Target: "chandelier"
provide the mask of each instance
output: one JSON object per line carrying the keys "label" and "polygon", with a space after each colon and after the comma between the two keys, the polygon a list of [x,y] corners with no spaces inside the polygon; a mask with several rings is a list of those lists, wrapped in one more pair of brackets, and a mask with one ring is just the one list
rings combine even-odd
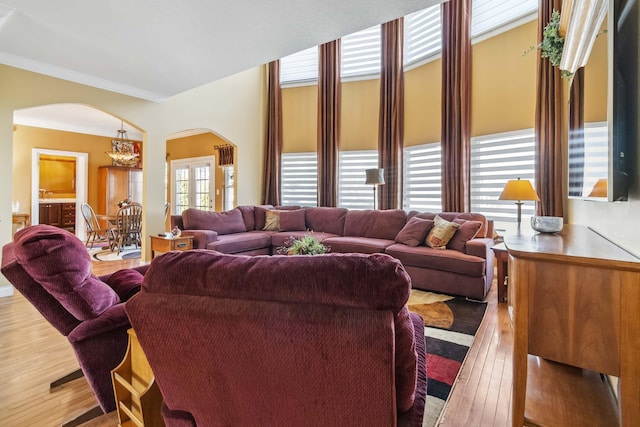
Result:
{"label": "chandelier", "polygon": [[112,142],[112,150],[105,153],[115,161],[115,162],[123,164],[130,163],[140,155],[134,152],[133,147],[133,142],[128,139],[128,135],[126,130],[124,130],[123,121],[121,121],[121,128],[117,131],[118,133],[117,137]]}

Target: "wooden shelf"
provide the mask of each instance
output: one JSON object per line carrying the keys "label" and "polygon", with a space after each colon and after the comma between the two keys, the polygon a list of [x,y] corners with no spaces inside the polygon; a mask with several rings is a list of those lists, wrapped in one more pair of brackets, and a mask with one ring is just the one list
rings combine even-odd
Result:
{"label": "wooden shelf", "polygon": [[129,340],[127,352],[122,362],[112,372],[112,380],[116,399],[119,422],[120,427],[164,426],[164,421],[161,415],[162,397],[150,367],[133,329],[129,329]]}
{"label": "wooden shelf", "polygon": [[525,413],[525,426],[549,426],[553,425],[564,426],[576,425],[585,426],[616,426],[620,424],[616,400],[608,383],[600,373],[550,361],[529,354],[528,361],[528,371]]}

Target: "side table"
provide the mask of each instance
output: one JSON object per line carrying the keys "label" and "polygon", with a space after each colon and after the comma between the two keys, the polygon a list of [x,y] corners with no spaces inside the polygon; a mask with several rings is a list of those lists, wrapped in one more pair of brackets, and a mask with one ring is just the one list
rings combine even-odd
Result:
{"label": "side table", "polygon": [[492,247],[495,254],[497,266],[498,275],[497,280],[498,302],[503,303],[508,302],[507,291],[508,287],[508,283],[506,279],[508,270],[508,252],[506,247],[503,242]]}
{"label": "side table", "polygon": [[151,253],[151,258],[153,259],[156,251],[158,252],[181,251],[189,250],[193,248],[193,236],[187,236],[173,237],[171,238],[163,236],[155,236],[151,235],[150,237],[151,247],[150,245]]}

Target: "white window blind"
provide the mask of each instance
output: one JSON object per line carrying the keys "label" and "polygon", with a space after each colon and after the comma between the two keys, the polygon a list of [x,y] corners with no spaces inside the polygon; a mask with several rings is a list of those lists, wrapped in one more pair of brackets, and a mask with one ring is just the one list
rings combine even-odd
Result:
{"label": "white window blind", "polygon": [[403,185],[403,208],[408,211],[415,210],[437,213],[442,211],[441,190],[441,143],[433,143],[404,148]]}
{"label": "white window blind", "polygon": [[[519,178],[529,180],[535,188],[535,135],[533,129],[528,129],[471,138],[471,211],[484,214],[487,218],[499,222],[515,222],[517,217],[515,201],[497,200],[508,180]],[[529,222],[529,217],[535,214],[535,202],[525,202],[522,206],[522,222]]]}
{"label": "white window blind", "polygon": [[365,184],[366,175],[365,170],[378,167],[378,155],[376,150],[368,150],[366,151],[344,151],[339,153],[338,202],[338,206],[344,208],[357,210],[374,209],[374,199],[373,186]]}
{"label": "white window blind", "polygon": [[300,83],[312,81],[316,81],[318,77],[318,46],[313,47],[282,58],[281,57],[280,70],[280,83]]}
{"label": "white window blind", "polygon": [[381,36],[380,25],[375,26],[352,34],[342,38],[341,51],[341,78],[369,75],[375,75],[380,73],[381,61]]}
{"label": "white window blind", "polygon": [[432,55],[440,53],[441,47],[441,7],[439,3],[438,5],[416,12],[406,16],[404,22],[404,57],[403,61],[405,66],[412,64]]}
{"label": "white window blind", "polygon": [[496,29],[503,27],[510,23],[538,11],[538,0],[522,0],[518,1],[508,0],[472,0],[472,18],[471,37],[474,38]]}
{"label": "white window blind", "polygon": [[317,206],[317,156],[316,152],[307,152],[305,153],[283,153],[281,159],[281,201],[283,205],[310,206]]}

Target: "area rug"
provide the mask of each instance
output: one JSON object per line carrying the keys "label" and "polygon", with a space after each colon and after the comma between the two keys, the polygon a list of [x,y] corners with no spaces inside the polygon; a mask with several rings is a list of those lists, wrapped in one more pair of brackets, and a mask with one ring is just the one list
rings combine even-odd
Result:
{"label": "area rug", "polygon": [[424,293],[428,298],[421,298],[422,303],[410,304],[408,309],[421,315],[425,322],[427,381],[427,394],[423,427],[430,427],[435,426],[452,389],[469,349],[474,341],[475,335],[483,319],[488,304],[463,298],[429,293]]}
{"label": "area rug", "polygon": [[91,250],[90,249],[90,254],[93,260],[102,261],[112,261],[130,259],[136,259],[141,257],[141,252],[139,247],[133,246],[126,246],[121,250],[119,255],[116,251],[111,251],[108,246],[100,247],[101,248],[95,247]]}

